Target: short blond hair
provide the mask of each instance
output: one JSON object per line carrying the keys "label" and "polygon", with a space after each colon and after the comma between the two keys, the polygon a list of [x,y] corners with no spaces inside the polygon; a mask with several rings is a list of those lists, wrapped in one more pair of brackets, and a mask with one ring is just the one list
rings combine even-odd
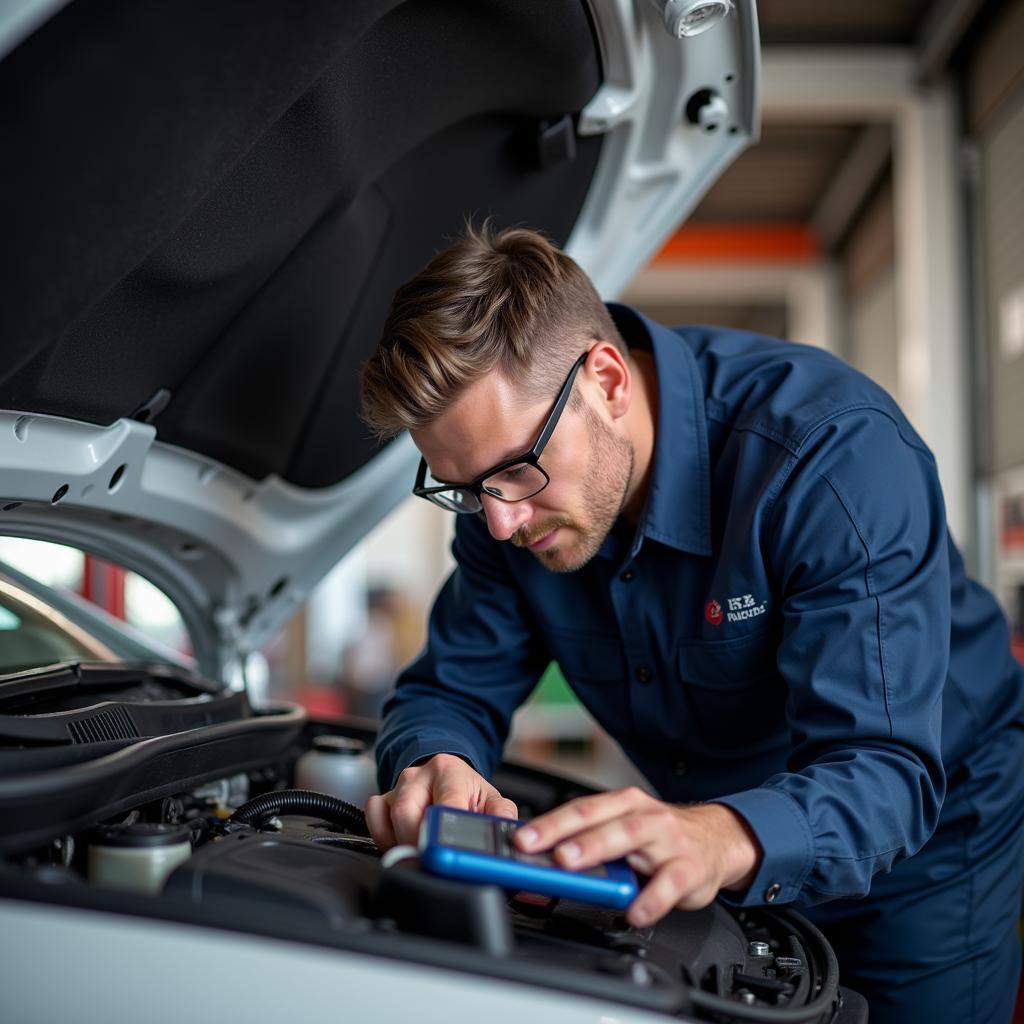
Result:
{"label": "short blond hair", "polygon": [[580,267],[539,232],[521,227],[495,232],[487,221],[479,228],[468,225],[464,234],[396,292],[377,349],[362,370],[362,417],[381,439],[424,426],[441,414],[466,388],[494,370],[522,387],[525,399],[555,394],[573,362],[593,339],[612,342],[626,355],[627,349],[595,287]]}

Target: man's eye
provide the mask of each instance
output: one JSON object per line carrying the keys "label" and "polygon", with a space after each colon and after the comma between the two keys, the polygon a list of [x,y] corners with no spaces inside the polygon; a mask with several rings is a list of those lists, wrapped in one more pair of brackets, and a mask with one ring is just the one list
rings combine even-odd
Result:
{"label": "man's eye", "polygon": [[518,465],[501,471],[486,482],[488,486],[514,483],[526,475],[527,469],[526,465]]}

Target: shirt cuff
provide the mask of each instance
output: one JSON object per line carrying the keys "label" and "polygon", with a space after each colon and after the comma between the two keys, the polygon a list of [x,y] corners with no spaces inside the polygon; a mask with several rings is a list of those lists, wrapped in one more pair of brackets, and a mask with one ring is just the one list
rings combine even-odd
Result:
{"label": "shirt cuff", "polygon": [[480,759],[472,752],[466,749],[465,741],[449,735],[438,734],[431,736],[419,736],[409,743],[396,754],[389,751],[378,753],[378,781],[381,793],[385,793],[394,787],[398,777],[404,769],[417,761],[442,753],[452,754],[463,758],[476,771],[482,775]]}
{"label": "shirt cuff", "polygon": [[789,903],[796,899],[814,863],[814,837],[808,820],[803,810],[790,795],[777,788],[764,786],[707,802],[722,804],[731,808],[745,820],[761,844],[763,855],[756,876],[745,891],[720,890],[719,897],[723,903],[737,907]]}

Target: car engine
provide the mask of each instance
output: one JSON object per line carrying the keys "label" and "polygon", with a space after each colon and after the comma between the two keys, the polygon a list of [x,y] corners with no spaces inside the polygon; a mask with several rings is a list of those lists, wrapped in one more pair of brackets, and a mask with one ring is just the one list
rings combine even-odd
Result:
{"label": "car engine", "polygon": [[[824,936],[796,912],[775,908],[736,910],[717,903],[697,912],[675,911],[650,928],[632,928],[619,911],[434,877],[420,870],[416,860],[382,861],[359,808],[327,794],[293,788],[296,761],[326,736],[373,742],[372,727],[310,718],[299,707],[283,703],[254,708],[243,693],[224,693],[206,681],[166,667],[78,664],[0,680],[0,896],[167,920],[384,957],[602,999],[675,1019],[853,1024],[867,1019],[865,1001],[839,985],[839,966]],[[533,768],[506,763],[494,781],[526,818],[588,791],[586,787]]]}

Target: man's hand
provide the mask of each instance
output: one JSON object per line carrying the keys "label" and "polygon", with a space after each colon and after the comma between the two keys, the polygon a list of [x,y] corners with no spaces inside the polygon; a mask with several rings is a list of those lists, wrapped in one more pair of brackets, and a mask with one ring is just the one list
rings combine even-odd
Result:
{"label": "man's hand", "polygon": [[743,889],[753,880],[762,855],[760,845],[742,818],[722,804],[676,806],[659,801],[637,787],[577,799],[539,817],[517,831],[514,842],[521,850],[535,852],[554,848],[554,860],[566,867],[581,869],[623,857],[637,871],[651,878],[625,915],[634,927],[651,925],[676,907],[695,911],[712,903],[721,888]]}
{"label": "man's hand", "polygon": [[415,845],[418,839],[419,827],[426,809],[430,804],[443,804],[451,807],[515,819],[518,815],[516,805],[505,798],[462,758],[451,754],[437,754],[422,764],[406,768],[400,775],[394,788],[386,794],[370,796],[365,811],[368,826],[375,843],[383,851],[399,844]]}

